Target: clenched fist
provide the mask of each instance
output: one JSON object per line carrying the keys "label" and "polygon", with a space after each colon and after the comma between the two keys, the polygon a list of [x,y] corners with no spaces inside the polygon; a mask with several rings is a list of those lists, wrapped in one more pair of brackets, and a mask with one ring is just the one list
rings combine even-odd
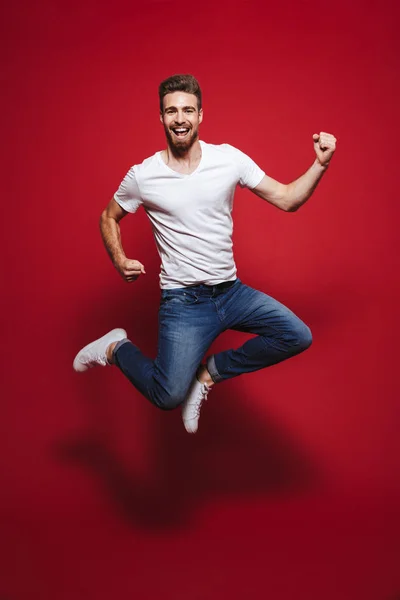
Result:
{"label": "clenched fist", "polygon": [[314,147],[319,163],[323,166],[328,166],[329,163],[336,149],[336,138],[331,134],[325,132],[321,132],[313,135]]}
{"label": "clenched fist", "polygon": [[141,274],[145,274],[145,270],[143,265],[139,261],[125,258],[115,263],[115,267],[121,275],[125,281],[130,282],[135,281]]}

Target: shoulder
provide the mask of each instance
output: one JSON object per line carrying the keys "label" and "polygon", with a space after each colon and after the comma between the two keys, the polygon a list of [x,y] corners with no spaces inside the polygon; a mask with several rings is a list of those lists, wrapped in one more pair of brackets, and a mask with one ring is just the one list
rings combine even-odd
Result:
{"label": "shoulder", "polygon": [[159,156],[160,152],[156,152],[156,153],[149,157],[144,159],[141,163],[134,164],[129,171],[133,172],[136,176],[139,175],[144,174],[150,170],[151,171],[155,167],[159,165]]}
{"label": "shoulder", "polygon": [[230,155],[234,154],[239,151],[233,146],[229,144],[225,143],[219,144],[212,144],[201,141],[202,146],[206,148],[207,151],[216,153],[222,155]]}
{"label": "shoulder", "polygon": [[240,150],[231,145],[227,143],[218,144],[209,144],[202,141],[202,147],[206,149],[207,154],[215,163],[232,164],[236,164],[240,163],[243,155]]}
{"label": "shoulder", "polygon": [[121,183],[121,188],[127,190],[133,190],[137,191],[141,179],[147,175],[145,174],[151,172],[153,165],[157,164],[157,153],[152,156],[145,159],[140,163],[135,164],[130,167]]}
{"label": "shoulder", "polygon": [[206,148],[208,153],[216,159],[219,157],[222,161],[226,161],[236,163],[241,163],[248,156],[242,152],[242,151],[228,143],[223,143],[218,145],[201,142]]}

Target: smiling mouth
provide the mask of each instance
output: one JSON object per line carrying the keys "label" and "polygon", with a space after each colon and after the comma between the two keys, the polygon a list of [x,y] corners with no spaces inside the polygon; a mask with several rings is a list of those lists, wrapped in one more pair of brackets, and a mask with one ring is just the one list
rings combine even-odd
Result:
{"label": "smiling mouth", "polygon": [[186,128],[181,127],[177,128],[173,128],[172,130],[176,137],[181,138],[185,137],[189,132],[190,131],[189,128]]}

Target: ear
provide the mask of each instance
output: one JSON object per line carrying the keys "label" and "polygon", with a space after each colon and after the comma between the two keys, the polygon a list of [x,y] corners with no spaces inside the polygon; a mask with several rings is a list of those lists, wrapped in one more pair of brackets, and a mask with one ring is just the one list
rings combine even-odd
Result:
{"label": "ear", "polygon": [[159,114],[160,116],[160,122],[163,123],[163,114],[161,110]]}
{"label": "ear", "polygon": [[199,112],[199,125],[202,122],[203,118],[203,109],[200,109]]}

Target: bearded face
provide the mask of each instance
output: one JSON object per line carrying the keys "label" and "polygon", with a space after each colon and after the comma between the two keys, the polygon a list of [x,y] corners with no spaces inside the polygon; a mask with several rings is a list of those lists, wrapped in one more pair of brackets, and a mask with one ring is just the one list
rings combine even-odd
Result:
{"label": "bearded face", "polygon": [[172,149],[179,153],[183,153],[187,152],[198,138],[198,127],[202,120],[202,110],[197,108],[197,99],[195,95],[182,92],[175,92],[166,95],[163,100],[164,106],[163,113],[159,116],[163,124],[168,144]]}

